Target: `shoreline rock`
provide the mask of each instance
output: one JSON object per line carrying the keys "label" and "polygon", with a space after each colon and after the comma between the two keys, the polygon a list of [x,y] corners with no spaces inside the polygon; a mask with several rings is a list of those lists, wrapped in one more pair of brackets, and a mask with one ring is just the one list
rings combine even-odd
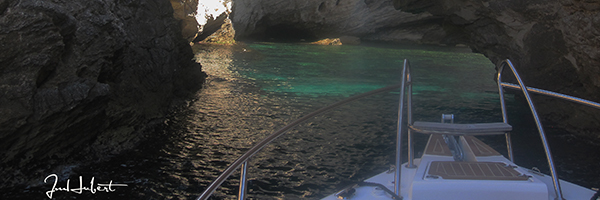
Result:
{"label": "shoreline rock", "polygon": [[340,38],[328,38],[320,40],[313,42],[309,43],[311,44],[320,45],[326,45],[337,46],[342,45],[342,41],[341,43]]}

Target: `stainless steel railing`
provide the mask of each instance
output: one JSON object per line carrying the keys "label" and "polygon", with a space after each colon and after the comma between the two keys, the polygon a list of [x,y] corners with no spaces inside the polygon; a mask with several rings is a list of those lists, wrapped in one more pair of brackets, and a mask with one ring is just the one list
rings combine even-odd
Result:
{"label": "stainless steel railing", "polygon": [[356,100],[365,97],[384,92],[390,91],[401,87],[401,84],[396,84],[368,92],[348,98],[313,112],[305,116],[294,121],[273,133],[252,147],[246,152],[226,168],[225,171],[214,180],[196,200],[204,200],[208,199],[221,184],[236,170],[241,167],[240,189],[238,199],[245,199],[246,185],[247,164],[248,160],[266,146],[271,143],[277,138],[285,134],[288,130],[309,119],[333,109],[337,107]]}
{"label": "stainless steel railing", "polygon": [[[526,87],[511,61],[507,59],[501,62],[498,69],[497,76],[498,86],[504,123],[507,123],[506,108],[504,100],[504,93],[503,88],[516,89],[522,91],[532,112],[539,134],[543,144],[553,183],[553,185],[557,199],[564,199],[552,156],[544,130],[534,105],[529,94],[531,92],[557,98],[566,100],[592,107],[600,109],[600,104],[598,103],[575,97],[545,90],[530,87]],[[519,85],[510,83],[502,82],[502,75],[503,69],[508,65]],[[509,156],[511,160],[513,159],[512,150],[510,139],[510,133],[508,133],[506,137],[508,149],[509,149]]]}
{"label": "stainless steel railing", "polygon": [[[538,114],[532,101],[527,88],[520,77],[511,61],[507,59],[501,62],[498,69],[497,75],[497,79],[503,116],[504,123],[507,123],[506,108],[503,96],[502,75],[503,70],[505,66],[508,66],[513,74],[519,85],[521,90],[525,97],[529,106],[535,121],[540,137],[542,141],[546,156],[549,166],[555,192],[557,199],[563,199],[562,192],[560,185],[552,156],[543,127],[539,118]],[[510,145],[510,136],[507,136],[507,143],[509,147],[509,152],[512,160],[512,148]]]}
{"label": "stainless steel railing", "polygon": [[[562,99],[570,101],[576,103],[588,106],[593,108],[600,109],[600,103],[598,103],[580,98],[575,97],[563,94],[550,91],[531,87],[526,87],[529,92],[533,92],[534,93],[543,95]],[[520,85],[510,83],[500,82],[503,87],[512,89],[521,90],[521,89]]]}
{"label": "stainless steel railing", "polygon": [[[497,75],[499,94],[501,105],[503,119],[504,123],[508,123],[506,107],[504,100],[504,88],[522,90],[530,108],[543,144],[545,152],[550,169],[554,188],[557,199],[564,199],[554,164],[551,152],[548,144],[547,139],[537,112],[529,94],[530,92],[566,100],[595,108],[600,109],[600,103],[598,103],[583,99],[567,95],[549,91],[530,87],[526,87],[511,61],[507,59],[501,62],[498,69]],[[404,130],[402,124],[405,90],[407,87],[407,124],[412,124],[412,113],[411,109],[412,99],[412,81],[410,71],[410,63],[405,59],[403,70],[398,117],[398,134],[396,154],[396,166],[402,166],[401,159],[402,130]],[[406,166],[407,168],[417,167],[413,164],[414,156],[414,150],[411,129],[408,127],[408,149],[408,162]],[[510,83],[502,82],[502,73],[505,66],[509,66],[519,85]],[[513,152],[510,132],[505,133],[509,159],[514,162],[513,157]],[[401,177],[401,167],[396,167],[395,183],[400,183]],[[401,196],[400,192],[401,184],[395,184],[395,193],[399,196]]]}
{"label": "stainless steel railing", "polygon": [[[396,152],[395,171],[395,183],[394,191],[396,195],[401,196],[401,179],[401,171],[402,161],[401,157],[402,153],[402,130],[404,130],[402,124],[403,124],[404,106],[405,89],[406,89],[408,84],[408,92],[409,96],[408,99],[411,99],[412,87],[412,82],[410,74],[410,65],[407,59],[405,59],[403,65],[402,76],[400,86],[401,84],[401,88],[400,94],[398,115],[397,130]],[[410,147],[408,149],[410,155],[414,155]],[[410,166],[414,166],[411,158],[409,158]],[[410,100],[406,108],[411,109]],[[412,117],[409,113],[408,118],[409,124]],[[411,138],[409,138],[409,146],[411,143]]]}

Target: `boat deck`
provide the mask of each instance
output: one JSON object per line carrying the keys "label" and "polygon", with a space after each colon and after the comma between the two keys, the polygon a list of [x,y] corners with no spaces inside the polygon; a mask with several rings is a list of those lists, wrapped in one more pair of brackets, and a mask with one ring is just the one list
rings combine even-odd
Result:
{"label": "boat deck", "polygon": [[[465,152],[465,161],[455,161],[442,135],[430,135],[430,137],[423,156],[415,161],[416,168],[408,168],[406,163],[402,167],[401,195],[404,200],[465,199],[478,199],[501,200],[509,199],[518,200],[555,200],[551,177],[515,165],[496,151],[475,137],[471,136],[460,136],[460,142]],[[377,186],[352,187],[353,194],[342,199],[374,199],[394,199],[391,195]],[[596,192],[561,180],[564,197],[568,199],[588,199]],[[394,172],[389,170],[364,181],[383,185],[389,190],[394,191]],[[340,199],[336,193],[323,199],[327,200]]]}

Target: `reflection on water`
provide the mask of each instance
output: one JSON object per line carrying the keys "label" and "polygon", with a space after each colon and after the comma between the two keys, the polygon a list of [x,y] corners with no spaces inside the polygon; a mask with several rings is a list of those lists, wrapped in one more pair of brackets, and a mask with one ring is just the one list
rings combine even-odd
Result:
{"label": "reflection on water", "polygon": [[[403,60],[410,57],[415,77],[415,97],[417,118],[432,118],[436,120],[442,112],[468,115],[499,110],[493,79],[493,65],[481,55],[473,54],[463,49],[450,49],[396,48],[369,46],[322,46],[291,44],[256,43],[242,47],[204,46],[197,49],[197,59],[210,77],[196,102],[190,108],[195,112],[185,118],[194,125],[188,138],[203,152],[192,157],[204,168],[199,171],[207,180],[201,183],[203,187],[239,155],[253,144],[287,123],[321,107],[328,105],[349,96],[397,83]],[[333,192],[355,181],[361,180],[387,169],[393,161],[398,92],[392,92],[361,100],[316,118],[290,132],[255,156],[251,161],[249,170],[250,196],[260,199],[269,198],[317,198]],[[237,179],[230,179],[229,186],[216,193],[220,197],[233,197],[236,193]],[[497,112],[473,118],[463,117],[462,121],[496,121],[502,119]],[[425,111],[425,107],[435,107],[434,112]],[[452,100],[457,98],[465,102],[458,103]],[[430,96],[445,91],[443,95]]]}
{"label": "reflection on water", "polygon": [[[203,95],[195,106],[199,113],[191,119],[214,112],[219,113],[214,120],[226,120],[227,131],[197,130],[198,134],[222,139],[217,142],[201,147],[207,152],[221,151],[224,146],[243,150],[285,124],[321,107],[355,94],[397,83],[404,58],[410,59],[414,76],[414,111],[416,120],[438,121],[441,113],[455,113],[458,123],[493,122],[501,121],[497,90],[493,78],[495,71],[493,65],[483,56],[470,53],[467,49],[432,47],[395,47],[371,45],[355,46],[320,46],[292,44],[254,43],[244,47],[210,47],[203,52],[216,52],[212,48],[229,50],[226,60],[199,52],[199,61],[205,66],[210,63],[227,62],[218,66],[214,73],[206,70],[211,77],[203,93],[211,93],[211,97]],[[265,149],[251,160],[249,172],[249,196],[257,199],[286,198],[320,198],[354,182],[362,180],[386,169],[393,163],[397,103],[399,94],[392,92],[361,100],[326,114],[300,126]],[[510,100],[512,95],[508,94],[509,108],[516,110],[509,113],[509,118],[516,129],[513,134],[517,162],[527,167],[538,167],[543,171],[547,171],[544,155],[535,128],[523,103]],[[572,168],[588,171],[598,166],[598,159],[580,161],[565,151],[563,145],[554,145],[561,148],[556,155],[558,162],[567,160],[566,164],[559,164],[558,169],[562,169],[561,177],[589,187],[596,183],[594,179],[587,176],[591,173],[574,173]],[[216,196],[233,198],[236,194],[237,178],[233,178]],[[483,138],[502,153],[506,154],[503,136]],[[231,157],[202,157],[208,160],[229,163],[244,151],[227,151]],[[552,145],[561,142],[560,130],[548,129],[549,134],[559,135],[550,138]],[[417,144],[423,144],[426,138],[417,135]],[[213,178],[226,166],[218,166]],[[224,70],[230,73],[225,77],[219,73]],[[217,108],[211,101],[222,103]],[[206,128],[207,122],[197,125]],[[221,91],[217,96],[210,91]]]}
{"label": "reflection on water", "polygon": [[[76,175],[109,179],[128,184],[127,189],[114,194],[88,195],[54,194],[60,198],[106,199],[191,199],[196,197],[233,161],[252,145],[286,124],[308,113],[349,96],[398,83],[403,59],[410,58],[414,77],[414,111],[416,120],[438,121],[441,113],[454,113],[458,123],[495,122],[502,121],[494,77],[494,66],[484,57],[462,48],[420,47],[395,47],[376,45],[346,46],[320,46],[295,44],[253,43],[242,46],[195,46],[196,57],[209,77],[196,99],[186,108],[176,113],[156,132],[162,135],[161,140],[149,141],[136,150],[105,163],[75,170]],[[360,100],[334,110],[299,126],[264,149],[251,159],[249,170],[249,197],[255,199],[318,199],[354,182],[362,180],[387,169],[394,163],[398,92],[389,92]],[[513,135],[517,163],[546,170],[540,143],[527,111],[511,111],[508,116],[516,130]],[[600,165],[600,159],[587,157],[583,160],[571,154],[581,153],[571,147],[555,145],[561,148],[556,157],[558,167],[561,177],[589,187],[597,183],[590,173]],[[214,199],[236,199],[239,174],[236,173],[214,195]],[[506,152],[502,137],[483,138],[501,152]],[[556,134],[557,130],[549,129],[558,136],[551,137],[551,144],[556,144],[564,139],[564,134]],[[509,101],[509,108],[526,109],[519,101]],[[417,135],[416,141],[421,149],[426,137]],[[33,193],[43,195],[43,188]]]}

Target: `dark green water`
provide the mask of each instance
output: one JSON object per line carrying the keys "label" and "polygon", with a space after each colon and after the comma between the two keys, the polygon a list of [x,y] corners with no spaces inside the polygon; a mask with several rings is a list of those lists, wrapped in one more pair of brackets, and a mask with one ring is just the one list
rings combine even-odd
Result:
{"label": "dark green water", "polygon": [[[398,83],[404,58],[409,59],[412,65],[414,81],[414,120],[438,121],[442,113],[455,113],[457,123],[498,122],[502,120],[496,85],[493,79],[495,73],[494,65],[482,55],[470,53],[469,49],[438,47],[373,45],[349,46],[322,46],[294,44],[253,43],[242,46],[195,46],[196,57],[209,77],[204,87],[189,106],[172,115],[162,128],[155,130],[162,135],[161,140],[146,142],[138,149],[107,162],[74,170],[74,179],[81,175],[88,179],[93,176],[102,181],[112,180],[130,185],[108,194],[90,194],[56,193],[56,199],[194,199],[232,162],[255,143],[286,124],[315,110],[356,94]],[[251,159],[249,170],[249,197],[253,199],[318,199],[337,191],[353,182],[360,181],[387,169],[394,163],[397,115],[399,91],[369,97],[339,108],[299,126],[274,142]],[[560,177],[588,187],[598,186],[597,179],[600,175],[596,170],[600,165],[598,156],[589,157],[589,152],[600,153],[597,146],[585,143],[567,133],[549,128],[551,144],[559,149],[555,151]],[[526,167],[538,167],[543,171],[547,169],[540,142],[529,112],[521,101],[512,100],[513,95],[507,95],[509,107],[518,110],[509,112],[509,119],[515,128],[513,136],[517,163]],[[214,199],[236,199],[239,173],[235,173],[214,195]],[[501,152],[506,153],[503,136],[483,139]],[[38,189],[26,189],[36,199],[48,198]],[[424,148],[425,136],[416,136],[417,152]],[[575,148],[585,145],[592,145],[584,152]]]}

